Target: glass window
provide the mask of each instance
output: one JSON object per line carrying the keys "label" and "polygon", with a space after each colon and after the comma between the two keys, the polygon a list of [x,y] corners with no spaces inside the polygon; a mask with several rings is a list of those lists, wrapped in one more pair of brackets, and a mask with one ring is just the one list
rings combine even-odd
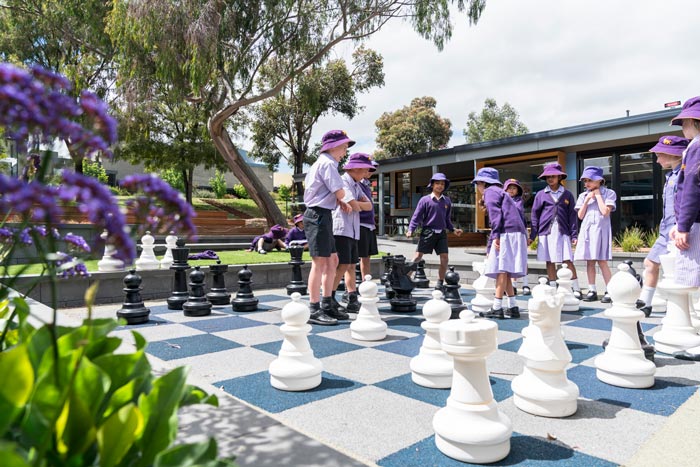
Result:
{"label": "glass window", "polygon": [[404,172],[398,172],[395,174],[396,178],[396,196],[395,200],[396,204],[395,207],[399,209],[411,209],[411,174],[409,170]]}
{"label": "glass window", "polygon": [[653,178],[654,174],[652,153],[647,152],[624,154],[619,155],[619,177],[618,208],[620,212],[620,231],[632,226],[640,227],[644,230],[652,230],[655,226],[653,213],[654,209]]}
{"label": "glass window", "polygon": [[455,228],[460,228],[467,232],[476,232],[475,215],[475,189],[471,182],[463,181],[451,183],[447,194],[452,202],[452,221]]}

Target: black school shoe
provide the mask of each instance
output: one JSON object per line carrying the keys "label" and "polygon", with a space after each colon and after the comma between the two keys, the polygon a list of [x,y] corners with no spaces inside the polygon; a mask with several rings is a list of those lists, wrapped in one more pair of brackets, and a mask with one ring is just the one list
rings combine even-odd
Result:
{"label": "black school shoe", "polygon": [[[331,301],[330,308],[324,311],[327,315],[337,320],[348,320],[349,316],[343,309],[339,302],[332,296]],[[323,303],[322,308],[323,310]]]}
{"label": "black school shoe", "polygon": [[612,300],[607,291],[606,291],[603,297],[600,299],[601,303],[612,303]]}
{"label": "black school shoe", "polygon": [[652,310],[652,306],[647,306],[645,302],[639,299],[638,299],[635,304],[638,309],[639,309],[644,313],[645,317],[650,317]]}
{"label": "black school shoe", "polygon": [[587,302],[591,302],[596,301],[598,300],[598,296],[596,291],[589,291],[586,295],[586,296],[582,298],[582,301]]}
{"label": "black school shoe", "polygon": [[495,311],[492,307],[488,312],[480,312],[478,316],[488,318],[503,319],[504,317],[504,312],[502,308]]}
{"label": "black school shoe", "polygon": [[310,303],[310,309],[311,313],[308,322],[309,324],[328,325],[336,325],[338,324],[337,320],[326,314],[324,310],[321,308],[320,303]]}
{"label": "black school shoe", "polygon": [[515,319],[520,318],[520,314],[518,305],[513,307],[507,308],[504,313],[504,317],[507,319]]}
{"label": "black school shoe", "polygon": [[581,290],[574,290],[573,293],[574,298],[578,299],[576,300],[581,300],[583,296]]}

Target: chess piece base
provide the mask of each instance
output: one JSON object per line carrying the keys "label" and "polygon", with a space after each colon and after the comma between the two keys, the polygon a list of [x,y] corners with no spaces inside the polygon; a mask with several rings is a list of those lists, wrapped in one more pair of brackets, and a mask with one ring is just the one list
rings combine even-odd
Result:
{"label": "chess piece base", "polygon": [[188,292],[181,292],[183,293],[174,292],[172,296],[167,299],[168,309],[173,310],[182,310],[184,304],[187,300],[189,295]]}
{"label": "chess piece base", "polygon": [[416,384],[430,388],[443,389],[452,387],[453,364],[453,360],[446,354],[442,351],[431,352],[424,350],[410,361],[410,367],[412,375],[412,381]]}
{"label": "chess piece base", "polygon": [[184,315],[192,317],[206,316],[211,314],[211,304],[205,300],[204,302],[188,302],[184,303],[182,307]]}
{"label": "chess piece base", "polygon": [[413,280],[414,286],[417,288],[430,288],[430,283],[428,279],[423,279],[425,280]]}
{"label": "chess piece base", "polygon": [[137,308],[133,309],[129,309],[125,307],[117,311],[117,317],[127,320],[127,325],[133,325],[146,323],[149,321],[150,309],[141,306]]}
{"label": "chess piece base", "polygon": [[654,343],[656,351],[671,355],[675,352],[686,350],[693,347],[700,346],[700,335],[696,334],[695,328],[689,326],[676,329],[665,329],[663,328],[654,335]]}
{"label": "chess piece base", "polygon": [[227,305],[230,303],[231,295],[227,293],[219,292],[212,291],[206,295],[207,300],[213,305],[221,306],[222,305]]}
{"label": "chess piece base", "polygon": [[256,311],[258,307],[258,300],[259,299],[255,298],[251,300],[246,298],[244,301],[236,301],[239,299],[234,299],[231,303],[233,311],[243,312],[247,312]]}
{"label": "chess piece base", "polygon": [[387,324],[381,320],[378,322],[370,321],[369,319],[361,320],[357,319],[350,324],[351,337],[356,340],[367,341],[379,341],[385,339],[387,334]]}
{"label": "chess piece base", "polygon": [[493,304],[493,301],[488,299],[484,297],[477,295],[470,303],[472,311],[477,314],[481,312],[488,312],[491,308]]}
{"label": "chess piece base", "polygon": [[635,350],[611,349],[608,347],[605,352],[597,357],[594,362],[595,367],[597,368],[596,375],[599,380],[611,385],[628,388],[647,388],[654,385],[656,368],[655,364],[645,358],[644,353],[641,349]]}
{"label": "chess piece base", "polygon": [[307,295],[308,293],[307,286],[304,284],[290,284],[286,286],[286,288],[287,294],[291,296],[291,295],[296,292],[301,294],[299,295]]}
{"label": "chess piece base", "polygon": [[558,372],[550,372],[542,371],[526,366],[522,374],[513,379],[511,386],[514,394],[514,405],[525,412],[544,417],[557,418],[567,417],[575,413],[577,409],[577,401],[579,394],[579,390],[577,386],[566,378],[565,369]]}
{"label": "chess piece base", "polygon": [[271,385],[277,389],[291,392],[310,390],[320,385],[322,381],[322,363],[311,354],[305,355],[299,355],[293,358],[289,357],[281,357],[275,360],[271,363],[269,368]]}

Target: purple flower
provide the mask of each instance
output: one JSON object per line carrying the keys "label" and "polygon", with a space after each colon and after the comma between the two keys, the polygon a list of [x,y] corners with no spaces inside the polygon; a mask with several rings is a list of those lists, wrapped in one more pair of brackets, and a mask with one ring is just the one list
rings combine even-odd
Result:
{"label": "purple flower", "polygon": [[90,275],[84,263],[80,262],[70,255],[63,252],[56,252],[56,268],[58,269],[60,277],[65,278],[80,276],[89,277]]}
{"label": "purple flower", "polygon": [[65,235],[64,239],[67,243],[71,244],[79,249],[89,253],[92,249],[90,247],[82,236],[71,234],[73,233],[69,233]]}

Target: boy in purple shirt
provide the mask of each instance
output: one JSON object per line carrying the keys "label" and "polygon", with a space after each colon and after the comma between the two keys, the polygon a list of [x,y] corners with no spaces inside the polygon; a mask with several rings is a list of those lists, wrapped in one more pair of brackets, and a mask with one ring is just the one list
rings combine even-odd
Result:
{"label": "boy in purple shirt", "polygon": [[421,232],[416,254],[413,260],[414,263],[421,260],[424,254],[434,252],[441,256],[436,289],[442,290],[448,264],[448,252],[447,231],[453,231],[457,236],[461,236],[463,230],[454,228],[451,219],[451,200],[442,194],[449,188],[449,181],[443,173],[434,173],[427,187],[432,189],[431,194],[422,197],[419,201],[410,222],[406,235],[410,238],[417,227],[422,226]]}
{"label": "boy in purple shirt", "polygon": [[[343,130],[332,130],[323,135],[321,153],[307,173],[305,180],[304,202],[307,207],[303,219],[308,242],[309,252],[312,258],[312,264],[308,280],[311,312],[309,323],[324,325],[337,325],[337,319],[333,317],[332,296],[333,282],[338,264],[338,257],[333,236],[332,210],[339,206],[345,213],[353,209],[343,201],[346,195],[343,186],[343,182],[337,170],[338,163],[347,152],[347,148],[355,144]],[[323,300],[321,301],[321,286],[323,290]]]}
{"label": "boy in purple shirt", "polygon": [[303,244],[305,249],[308,249],[308,244],[303,224],[303,214],[297,214],[293,219],[295,227],[291,228],[287,234],[285,238],[285,242],[288,247],[292,242],[299,244]]}

